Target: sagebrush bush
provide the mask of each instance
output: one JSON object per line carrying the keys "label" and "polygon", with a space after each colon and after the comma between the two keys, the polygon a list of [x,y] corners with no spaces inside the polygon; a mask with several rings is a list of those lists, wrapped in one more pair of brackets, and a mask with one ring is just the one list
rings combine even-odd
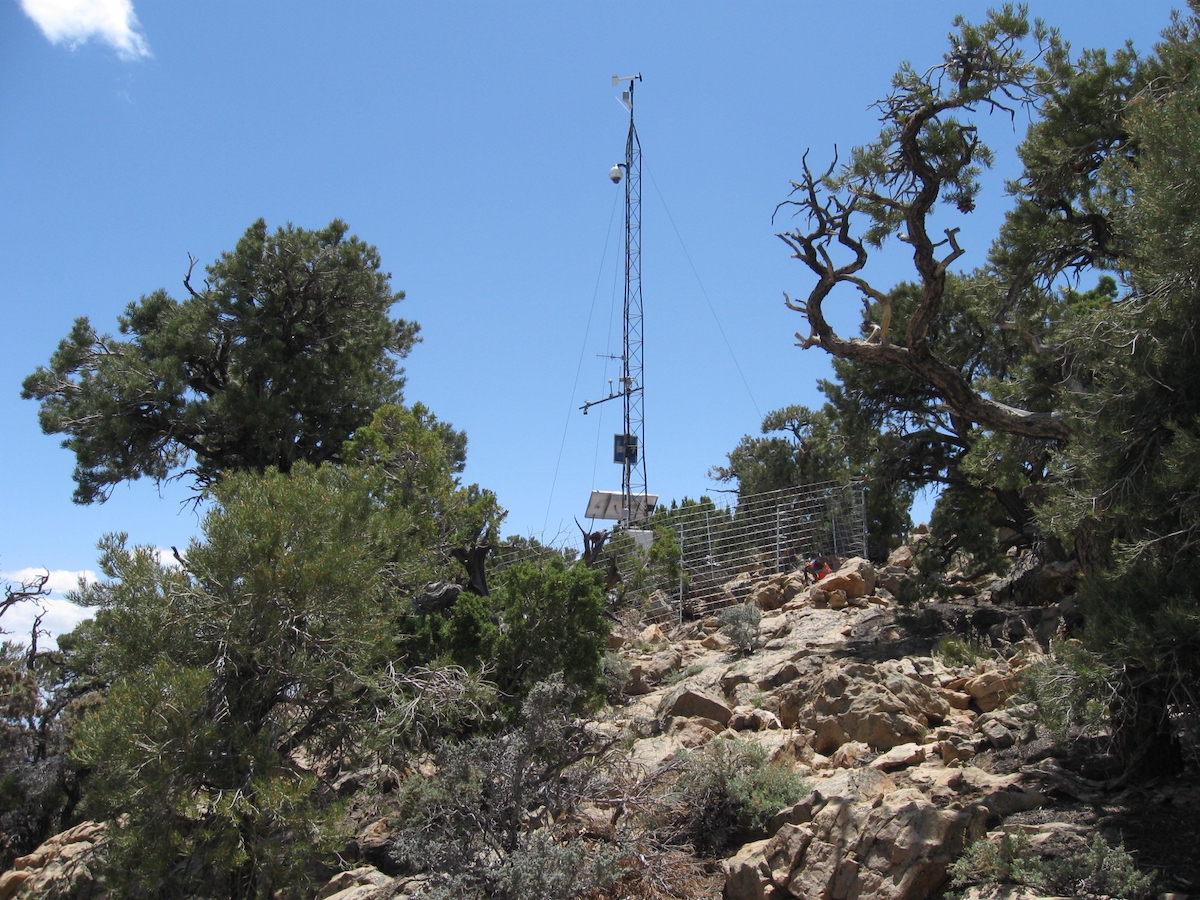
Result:
{"label": "sagebrush bush", "polygon": [[762,644],[761,627],[762,612],[753,601],[728,607],[719,614],[718,621],[721,632],[727,636],[738,650],[748,653],[752,651]]}
{"label": "sagebrush bush", "polygon": [[608,651],[604,654],[602,665],[607,697],[610,702],[617,702],[624,699],[624,689],[629,680],[631,672],[631,664],[626,658],[613,651]]}
{"label": "sagebrush bush", "polygon": [[679,773],[672,792],[675,805],[677,827],[698,852],[706,854],[718,853],[733,845],[738,839],[765,828],[767,821],[781,809],[799,802],[811,790],[802,778],[785,763],[769,761],[766,750],[759,745],[741,740],[713,740],[699,751],[680,754]]}
{"label": "sagebrush bush", "polygon": [[616,879],[615,852],[570,837],[555,827],[588,795],[591,771],[585,763],[606,749],[599,739],[581,728],[571,711],[580,691],[557,674],[529,690],[518,723],[495,735],[480,735],[466,741],[445,741],[436,755],[436,772],[429,777],[415,773],[403,786],[394,818],[404,823],[390,853],[403,870],[431,876],[430,898],[505,898],[509,900],[548,900],[560,897],[585,896]]}

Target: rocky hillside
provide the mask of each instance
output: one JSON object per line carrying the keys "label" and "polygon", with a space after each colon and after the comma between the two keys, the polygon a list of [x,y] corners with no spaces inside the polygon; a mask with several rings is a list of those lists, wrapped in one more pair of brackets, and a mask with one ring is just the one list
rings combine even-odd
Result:
{"label": "rocky hillside", "polygon": [[[605,785],[554,818],[543,808],[525,811],[527,826],[559,840],[620,848],[622,878],[606,897],[727,897],[733,900],[782,900],[792,898],[919,900],[955,887],[976,896],[996,895],[996,882],[1024,883],[1004,896],[1183,896],[1200,889],[1200,806],[1193,781],[1114,789],[1101,779],[1102,744],[1050,735],[1033,704],[1021,702],[1021,675],[1040,660],[1062,624],[1067,573],[1052,574],[1033,594],[1040,604],[1022,609],[1003,602],[1006,582],[971,586],[968,599],[906,609],[894,599],[912,556],[902,547],[885,568],[852,558],[815,585],[800,572],[732,581],[729,591],[762,613],[743,649],[732,641],[747,636],[714,617],[672,626],[633,624],[615,629],[609,645],[627,664],[618,701],[580,730],[604,750]],[[347,780],[347,791],[376,792],[370,803],[355,797],[357,840],[342,870],[312,900],[377,900],[420,896],[428,885],[391,865],[401,823],[380,798],[406,778],[430,776],[419,771]],[[785,805],[750,823],[725,815],[678,780],[692,760],[726,758],[731,747],[804,782]],[[0,898],[103,897],[103,886],[92,879],[104,843],[104,826],[87,823],[57,837],[0,877]]]}

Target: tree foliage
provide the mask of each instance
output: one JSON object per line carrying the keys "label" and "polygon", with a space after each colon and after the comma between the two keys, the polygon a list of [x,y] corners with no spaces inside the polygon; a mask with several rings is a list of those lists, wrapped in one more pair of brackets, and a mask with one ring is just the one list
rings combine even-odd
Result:
{"label": "tree foliage", "polygon": [[[164,565],[149,548],[128,548],[120,537],[107,540],[100,564],[105,578],[80,592],[78,600],[97,609],[96,618],[75,637],[72,665],[108,688],[101,704],[72,731],[74,755],[89,771],[88,809],[106,817],[124,816],[111,848],[114,877],[130,896],[194,896],[206,889],[230,898],[269,896],[272,889],[298,880],[313,851],[324,846],[314,776],[295,756],[300,750],[323,759],[351,751],[373,713],[374,677],[384,671],[388,598],[377,551],[360,533],[361,509],[347,502],[340,470],[297,468],[293,473],[228,477],[216,490],[216,506],[204,521],[204,540],[191,543],[183,566]],[[134,883],[122,884],[121,872],[133,873]]]}
{"label": "tree foliage", "polygon": [[348,234],[347,226],[338,220],[315,232],[289,225],[270,233],[261,219],[247,230],[234,249],[209,266],[203,287],[193,286],[190,268],[184,284],[189,296],[180,302],[161,289],[130,304],[118,319],[119,338],[97,331],[86,317],[78,319],[49,362],[24,380],[22,396],[40,401],[40,422],[45,433],[65,435],[64,445],[75,453],[76,502],[102,501],[117,483],[146,476],[159,481],[190,467],[202,485],[224,470],[287,471],[298,461],[316,464],[340,458],[343,443],[384,404],[400,402],[403,377],[396,360],[406,355],[416,339],[417,326],[389,316],[403,294],[392,290],[375,248]]}
{"label": "tree foliage", "polygon": [[[825,387],[840,420],[874,436],[876,464],[914,487],[931,483],[945,486],[935,523],[944,546],[995,562],[1001,532],[1044,556],[1073,552],[1086,576],[1082,590],[1089,642],[1130,675],[1116,710],[1117,735],[1131,765],[1162,771],[1180,764],[1177,716],[1196,705],[1186,685],[1194,683],[1200,642],[1196,595],[1198,412],[1194,388],[1197,381],[1195,230],[1200,44],[1195,13],[1177,17],[1151,56],[1140,57],[1130,48],[1073,52],[1055,31],[1029,23],[1024,9],[1005,6],[976,26],[959,19],[942,63],[922,72],[906,64],[879,105],[883,126],[879,139],[819,173],[805,164],[789,201],[802,224],[780,236],[816,279],[805,298],[786,301],[809,325],[798,341],[832,353],[840,383]],[[1019,151],[1025,171],[1008,185],[1015,202],[983,266],[963,275],[951,271],[966,250],[946,216],[971,213],[990,154],[980,137],[982,114],[1028,115],[1033,122]],[[911,246],[915,280],[890,290],[868,279],[870,255],[891,236]],[[857,336],[838,334],[825,308],[857,294],[865,311]]]}
{"label": "tree foliage", "polygon": [[418,622],[414,631],[414,653],[433,655],[443,654],[454,663],[486,672],[506,698],[505,706],[513,715],[534,686],[556,675],[585,702],[598,699],[604,691],[603,656],[610,628],[604,616],[605,598],[600,574],[577,562],[569,567],[558,557],[540,561],[521,561],[500,573],[497,586],[487,598],[464,591],[445,616],[429,616]]}
{"label": "tree foliage", "polygon": [[[803,347],[819,346],[836,357],[909,373],[924,383],[963,418],[993,430],[1048,440],[1064,440],[1070,432],[1055,410],[1019,408],[992,397],[940,351],[935,324],[941,320],[951,266],[963,255],[956,228],[944,229],[941,239],[931,234],[932,217],[942,203],[966,214],[974,208],[981,168],[991,164],[991,152],[980,139],[976,125],[962,118],[981,109],[1012,113],[1035,102],[1029,85],[1036,71],[1022,47],[1031,30],[1024,13],[1008,5],[977,27],[960,19],[942,64],[922,73],[905,63],[893,80],[893,92],[878,103],[884,125],[877,142],[855,149],[849,161],[838,169],[836,160],[823,175],[815,173],[805,160],[802,178],[794,184],[793,197],[780,206],[794,206],[803,224],[780,236],[817,279],[804,300],[787,300],[789,307],[805,316],[810,333],[796,336]],[[894,326],[893,297],[864,277],[870,250],[896,234],[911,246],[920,295],[900,334]],[[825,303],[836,300],[848,288],[879,308],[878,327],[868,339],[839,336],[825,314]],[[1040,26],[1032,31],[1039,43],[1052,38]]]}
{"label": "tree foliage", "polygon": [[883,559],[909,526],[908,508],[912,499],[912,482],[892,470],[880,419],[870,419],[864,399],[842,386],[822,381],[819,386],[831,401],[817,412],[798,404],[768,413],[762,424],[762,437],[745,436],[727,457],[728,465],[710,470],[710,478],[737,484],[740,507],[753,508],[751,497],[763,493],[830,482],[860,481],[866,484],[868,555]]}
{"label": "tree foliage", "polygon": [[496,718],[497,683],[514,711],[537,682],[556,673],[576,694],[598,694],[604,645],[603,594],[596,575],[582,567],[515,565],[489,599],[465,592],[447,617],[414,615],[410,598],[426,581],[453,573],[449,549],[493,536],[502,515],[491,493],[459,484],[466,438],[420,405],[385,407],[345,447],[343,464],[227,474],[207,490],[212,502],[199,537],[172,561],[114,535],[102,544],[101,581],[82,587],[74,597],[97,614],[60,641],[73,691],[93,691],[90,708],[71,729],[72,756],[86,774],[86,811],[118,822],[110,840],[110,884],[120,896],[265,897],[309,883],[318,861],[339,846],[331,782],[347,768],[383,761],[402,765],[410,753],[430,750],[440,738],[489,728]]}
{"label": "tree foliage", "polygon": [[449,577],[460,572],[450,553],[456,548],[495,543],[505,514],[490,491],[460,482],[459,475],[465,467],[467,436],[441,420],[420,402],[410,406],[388,405],[377,411],[370,423],[357,430],[344,449],[344,457],[354,473],[353,489],[361,493],[369,513],[373,537],[380,545],[400,591],[411,592],[428,580]]}
{"label": "tree foliage", "polygon": [[715,467],[710,472],[711,477],[724,482],[736,481],[739,497],[843,478],[847,468],[844,439],[839,436],[825,411],[814,411],[800,405],[794,405],[766,414],[761,427],[762,437],[744,437],[735,449],[728,454],[728,465]]}
{"label": "tree foliage", "polygon": [[[62,713],[70,697],[59,689],[60,665],[56,654],[41,647],[43,610],[34,617],[27,644],[6,640],[0,641],[0,869],[7,870],[15,858],[29,853],[68,823],[78,800],[79,786],[66,754],[66,735]],[[6,583],[0,605],[0,620],[20,604],[41,604],[48,595],[48,573],[16,584]],[[0,637],[7,633],[0,627]]]}
{"label": "tree foliage", "polygon": [[[98,690],[99,704],[72,729],[73,754],[88,773],[86,804],[92,814],[121,819],[112,841],[112,883],[127,896],[270,896],[278,887],[305,883],[315,859],[335,846],[327,782],[344,766],[415,749],[467,719],[486,717],[491,693],[476,675],[411,656],[401,633],[410,618],[405,590],[445,565],[438,542],[464,508],[494,510],[492,495],[475,492],[463,507],[453,470],[461,465],[462,437],[423,410],[384,409],[362,439],[380,452],[355,464],[228,474],[209,490],[213,501],[199,538],[172,564],[148,548],[129,548],[121,535],[108,538],[102,547],[103,580],[82,589],[75,598],[97,613],[63,641],[74,681]],[[387,431],[406,433],[410,479],[391,479],[392,445],[373,437]]]}

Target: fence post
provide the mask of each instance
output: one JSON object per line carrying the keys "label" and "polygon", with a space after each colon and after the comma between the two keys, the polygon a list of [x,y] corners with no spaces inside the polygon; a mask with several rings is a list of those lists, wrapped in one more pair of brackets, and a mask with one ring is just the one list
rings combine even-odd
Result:
{"label": "fence post", "polygon": [[829,504],[827,508],[829,516],[833,549],[834,556],[840,556],[838,536],[838,523],[836,510],[838,505],[834,500],[834,494],[831,489],[826,495],[826,499]]}
{"label": "fence post", "polygon": [[685,573],[686,569],[685,562],[686,558],[685,547],[685,528],[682,520],[679,524],[679,546],[680,550],[679,563],[678,608],[678,623],[681,627],[683,618],[683,610],[685,599]]}
{"label": "fence post", "polygon": [[860,544],[861,556],[867,559],[869,550],[868,543],[867,518],[866,511],[866,489],[864,485],[855,491],[859,501],[858,505],[859,517],[859,532],[861,536]]}
{"label": "fence post", "polygon": [[781,522],[782,508],[781,503],[778,499],[776,504],[775,541],[775,573],[782,572],[781,559]]}

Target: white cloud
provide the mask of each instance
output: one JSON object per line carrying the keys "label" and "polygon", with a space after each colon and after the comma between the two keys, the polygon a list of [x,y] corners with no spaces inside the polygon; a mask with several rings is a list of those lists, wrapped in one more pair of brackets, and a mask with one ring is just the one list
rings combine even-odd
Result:
{"label": "white cloud", "polygon": [[43,634],[38,643],[39,647],[47,647],[46,635],[52,640],[73,630],[76,625],[94,615],[95,610],[79,606],[63,599],[45,598],[38,603],[30,602],[22,603],[11,609],[0,623],[5,633],[3,639],[28,646],[33,624],[38,613],[43,614],[39,629]]}
{"label": "white cloud", "polygon": [[35,22],[50,41],[55,44],[64,43],[72,49],[94,37],[112,46],[123,60],[131,60],[151,55],[133,9],[132,0],[20,0],[23,11]]}
{"label": "white cloud", "polygon": [[93,582],[99,579],[93,570],[72,571],[64,570],[48,570],[44,568],[26,568],[21,570],[0,573],[0,577],[15,587],[22,585],[36,585],[44,576],[48,578],[45,587],[53,594],[61,595],[67,591],[77,589],[80,581]]}
{"label": "white cloud", "polygon": [[44,614],[39,627],[53,638],[70,631],[80,622],[92,616],[93,610],[76,605],[62,598],[60,594],[78,587],[80,580],[97,581],[96,573],[90,570],[74,571],[27,568],[17,571],[0,573],[0,578],[15,588],[25,585],[36,586],[43,576],[48,576],[45,587],[52,591],[51,596],[19,603],[9,609],[0,622],[0,627],[5,632],[4,639],[27,644],[34,621],[39,613]]}

